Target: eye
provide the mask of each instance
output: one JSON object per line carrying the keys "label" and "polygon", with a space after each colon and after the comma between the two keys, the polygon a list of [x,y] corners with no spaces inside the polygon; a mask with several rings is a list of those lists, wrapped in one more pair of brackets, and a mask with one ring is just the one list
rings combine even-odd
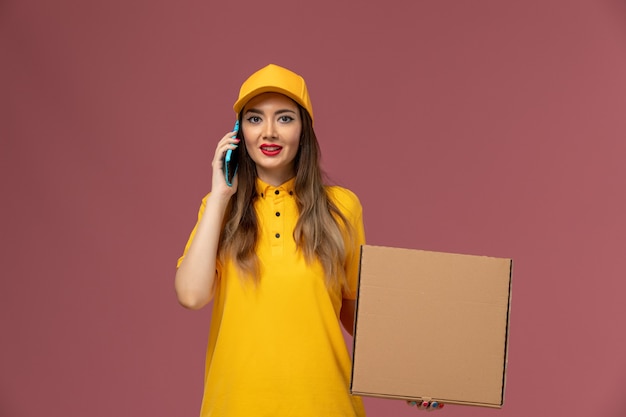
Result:
{"label": "eye", "polygon": [[247,121],[253,124],[256,124],[261,122],[261,118],[258,116],[251,116],[247,118]]}
{"label": "eye", "polygon": [[284,115],[283,115],[279,117],[279,121],[283,123],[288,123],[294,120],[294,118],[290,116]]}

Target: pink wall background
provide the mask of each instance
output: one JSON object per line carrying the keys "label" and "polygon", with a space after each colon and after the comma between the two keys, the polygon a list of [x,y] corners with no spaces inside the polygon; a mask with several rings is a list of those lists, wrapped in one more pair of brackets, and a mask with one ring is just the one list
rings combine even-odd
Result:
{"label": "pink wall background", "polygon": [[[502,410],[448,406],[440,416],[626,416],[626,318],[624,258],[626,227],[626,3],[622,1],[504,1],[267,2],[4,0],[0,5],[0,93],[2,264],[0,287],[0,416],[197,416],[200,402],[209,311],[189,312],[178,306],[173,291],[174,266],[194,222],[198,204],[210,185],[210,161],[216,140],[233,124],[232,106],[242,79],[271,61],[304,74],[310,87],[326,170],[336,182],[355,190],[364,205],[368,242],[374,244],[514,258],[510,351],[505,404]],[[418,412],[399,401],[365,399],[369,417],[408,416]]]}

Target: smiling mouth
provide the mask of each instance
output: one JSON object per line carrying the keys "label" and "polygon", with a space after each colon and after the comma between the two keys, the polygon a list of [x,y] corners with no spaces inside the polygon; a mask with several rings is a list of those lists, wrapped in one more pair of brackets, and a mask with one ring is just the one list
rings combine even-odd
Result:
{"label": "smiling mouth", "polygon": [[274,145],[269,145],[267,146],[261,146],[260,149],[263,154],[269,156],[274,156],[278,154],[279,154],[282,149],[282,147]]}

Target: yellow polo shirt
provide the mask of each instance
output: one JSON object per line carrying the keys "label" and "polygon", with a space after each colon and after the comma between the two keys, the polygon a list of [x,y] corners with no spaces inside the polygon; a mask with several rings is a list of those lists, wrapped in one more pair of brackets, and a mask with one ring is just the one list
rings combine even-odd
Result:
{"label": "yellow polo shirt", "polygon": [[[277,187],[272,187],[258,179],[255,207],[260,229],[257,251],[260,261],[260,282],[257,286],[241,279],[234,265],[230,261],[218,268],[218,279],[213,306],[206,360],[205,386],[201,412],[201,417],[364,417],[365,413],[361,399],[349,393],[351,359],[344,340],[339,319],[342,298],[354,299],[356,295],[360,246],[365,243],[361,205],[356,195],[347,189],[335,186],[328,187],[329,196],[352,225],[357,237],[349,248],[345,267],[350,289],[346,291],[327,289],[321,264],[317,261],[308,266],[293,239],[298,212],[293,192],[295,178]],[[184,257],[195,235],[194,227],[178,266]],[[206,196],[199,210],[198,222],[203,215],[206,204]]]}

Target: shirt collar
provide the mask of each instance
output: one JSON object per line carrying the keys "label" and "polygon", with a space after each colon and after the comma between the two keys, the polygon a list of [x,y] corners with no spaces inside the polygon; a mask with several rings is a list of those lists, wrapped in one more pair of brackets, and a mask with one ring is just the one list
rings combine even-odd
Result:
{"label": "shirt collar", "polygon": [[[294,195],[295,183],[295,176],[277,187],[269,185],[257,177],[256,180],[256,190],[258,195],[262,198],[268,197],[268,194],[278,194],[285,193],[290,195]],[[278,193],[275,192],[278,191]]]}

